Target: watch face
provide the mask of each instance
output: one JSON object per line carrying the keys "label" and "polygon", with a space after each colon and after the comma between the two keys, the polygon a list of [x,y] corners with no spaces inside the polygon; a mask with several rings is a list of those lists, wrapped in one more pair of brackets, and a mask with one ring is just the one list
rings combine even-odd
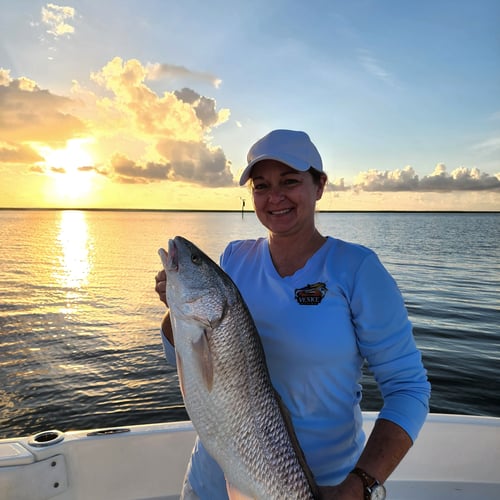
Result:
{"label": "watch face", "polygon": [[386,491],[384,486],[379,484],[374,486],[371,492],[371,500],[385,500],[386,496]]}

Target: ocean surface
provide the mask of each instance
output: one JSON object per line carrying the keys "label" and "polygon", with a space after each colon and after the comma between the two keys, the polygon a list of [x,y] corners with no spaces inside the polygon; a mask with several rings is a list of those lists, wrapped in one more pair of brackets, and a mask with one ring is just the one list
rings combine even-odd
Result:
{"label": "ocean surface", "polygon": [[[154,291],[155,276],[161,265],[157,252],[172,236],[183,235],[197,244],[216,260],[229,240],[262,236],[266,234],[253,213],[139,212],[104,211],[31,211],[1,210],[0,221],[0,438],[27,435],[50,429],[70,430],[160,422],[186,419],[175,371],[164,362],[158,325],[165,310]],[[431,411],[500,416],[500,251],[500,215],[467,213],[318,213],[316,222],[322,233],[372,247],[395,278],[403,292],[432,386]],[[376,410],[381,402],[368,372],[364,376],[363,410]]]}

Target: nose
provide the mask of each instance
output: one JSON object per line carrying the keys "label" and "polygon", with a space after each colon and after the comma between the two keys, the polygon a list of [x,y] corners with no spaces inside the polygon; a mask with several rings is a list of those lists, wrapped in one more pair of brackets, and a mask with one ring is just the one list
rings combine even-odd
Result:
{"label": "nose", "polygon": [[269,201],[275,203],[280,201],[285,198],[284,189],[280,186],[274,186],[276,187],[272,187],[269,189],[268,198]]}

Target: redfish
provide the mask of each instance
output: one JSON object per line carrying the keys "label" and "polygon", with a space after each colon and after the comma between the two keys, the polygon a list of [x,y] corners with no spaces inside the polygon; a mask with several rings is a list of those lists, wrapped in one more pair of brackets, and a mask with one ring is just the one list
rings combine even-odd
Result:
{"label": "redfish", "polygon": [[178,236],[168,242],[168,256],[164,249],[158,250],[167,275],[167,296],[174,336],[179,379],[186,409],[202,443],[224,472],[229,494],[234,497],[268,500],[281,499],[313,499],[319,497],[313,477],[298,443],[286,410],[271,383],[260,338],[247,306],[233,281],[219,266],[192,243],[184,238]]}

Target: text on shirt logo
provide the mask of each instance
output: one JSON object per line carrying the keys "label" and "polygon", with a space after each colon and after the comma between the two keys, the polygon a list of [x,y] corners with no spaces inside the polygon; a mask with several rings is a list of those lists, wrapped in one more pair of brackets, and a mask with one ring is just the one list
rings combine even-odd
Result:
{"label": "text on shirt logo", "polygon": [[317,305],[321,302],[327,291],[326,283],[319,282],[314,284],[309,284],[303,288],[295,289],[295,298],[300,305]]}

